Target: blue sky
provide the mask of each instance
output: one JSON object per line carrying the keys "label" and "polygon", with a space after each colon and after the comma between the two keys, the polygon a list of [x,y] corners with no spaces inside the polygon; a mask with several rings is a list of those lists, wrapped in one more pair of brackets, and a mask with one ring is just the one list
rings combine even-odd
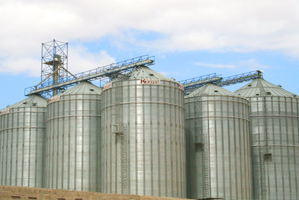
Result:
{"label": "blue sky", "polygon": [[[4,108],[25,98],[24,93],[24,88],[37,84],[40,80],[40,67],[41,43],[50,41],[54,39],[69,43],[69,71],[77,73],[115,62],[147,54],[155,56],[156,62],[153,69],[177,80],[181,80],[212,73],[220,73],[224,77],[260,69],[264,71],[264,78],[272,83],[281,85],[285,89],[299,95],[298,81],[299,47],[299,2],[291,0],[281,1],[276,0],[250,1],[193,0],[187,1],[176,0],[168,1],[144,0],[139,2],[131,0],[123,1],[119,0],[103,1],[94,0],[86,1],[70,1],[19,0],[7,1],[0,1],[0,81],[2,86],[0,90],[0,108]],[[245,84],[237,84],[225,88],[234,91]]]}

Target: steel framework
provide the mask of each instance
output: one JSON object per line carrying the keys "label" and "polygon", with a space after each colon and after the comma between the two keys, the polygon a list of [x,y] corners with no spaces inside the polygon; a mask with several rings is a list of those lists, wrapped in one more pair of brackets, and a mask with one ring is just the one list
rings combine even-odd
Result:
{"label": "steel framework", "polygon": [[[47,98],[51,97],[53,95],[52,91],[66,89],[71,86],[77,84],[82,81],[86,81],[97,80],[99,79],[103,81],[108,80],[127,73],[133,69],[139,66],[147,66],[155,64],[155,56],[144,55],[139,57],[138,57],[119,62],[110,64],[106,66],[83,72],[70,76],[65,76],[61,77],[55,81],[51,81],[54,80],[50,77],[55,73],[55,71],[50,74],[41,82],[38,85],[25,88],[25,95],[27,96],[33,94],[39,94]],[[65,68],[64,70],[69,73]]]}
{"label": "steel framework", "polygon": [[[42,43],[41,60],[41,81],[48,79],[48,82],[52,82],[53,85],[57,83],[61,79],[68,76],[67,70],[68,68],[68,43],[61,42],[54,39],[53,41],[45,42],[47,43]],[[56,89],[52,91],[54,96],[62,88],[56,88]]]}
{"label": "steel framework", "polygon": [[255,70],[257,71],[253,71],[236,75],[231,76],[223,78],[220,82],[217,83],[218,86],[227,86],[233,84],[241,83],[247,81],[254,80],[252,79],[262,78],[263,76],[262,71],[260,70]]}
{"label": "steel framework", "polygon": [[221,74],[217,74],[215,73],[202,76],[194,78],[184,80],[179,82],[184,85],[185,91],[186,95],[197,88],[201,87],[208,83],[213,83],[219,86],[228,86],[228,85],[240,83],[258,78],[262,78],[263,76],[261,69],[256,71],[253,71],[236,75],[231,76],[223,78]]}
{"label": "steel framework", "polygon": [[199,87],[201,87],[208,83],[217,83],[221,81],[222,79],[221,75],[214,73],[206,75],[205,75],[198,77],[193,78],[184,80],[179,82],[184,85],[185,91],[189,91],[189,92]]}

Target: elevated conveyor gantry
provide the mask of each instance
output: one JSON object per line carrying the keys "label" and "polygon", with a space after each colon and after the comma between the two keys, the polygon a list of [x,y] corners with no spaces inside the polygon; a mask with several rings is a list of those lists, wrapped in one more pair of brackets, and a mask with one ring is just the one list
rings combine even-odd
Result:
{"label": "elevated conveyor gantry", "polygon": [[34,94],[39,94],[45,97],[52,97],[50,92],[54,90],[63,88],[64,89],[71,86],[83,81],[97,80],[98,79],[105,81],[120,74],[126,73],[134,68],[141,66],[147,66],[155,64],[155,56],[144,55],[142,56],[111,64],[109,65],[84,72],[73,75],[60,78],[55,82],[46,80],[47,78],[40,82],[38,85],[26,88],[25,89],[25,95],[28,96]]}
{"label": "elevated conveyor gantry", "polygon": [[262,71],[260,70],[255,70],[257,71],[253,71],[249,72],[222,78],[222,75],[214,73],[194,78],[184,80],[179,82],[184,85],[185,91],[186,94],[196,89],[197,88],[201,87],[208,83],[213,83],[219,86],[226,86],[230,85],[244,82],[263,77]]}

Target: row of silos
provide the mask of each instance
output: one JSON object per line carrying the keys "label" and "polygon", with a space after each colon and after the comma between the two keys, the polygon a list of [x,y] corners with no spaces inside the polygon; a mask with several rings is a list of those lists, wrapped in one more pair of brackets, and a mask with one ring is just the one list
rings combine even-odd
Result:
{"label": "row of silos", "polygon": [[253,81],[233,93],[211,84],[205,86],[186,96],[185,101],[186,116],[185,121],[187,144],[187,184],[189,198],[212,199],[219,199],[290,200],[299,198],[299,163],[299,100],[297,96],[283,89],[278,85],[274,85],[261,78]]}
{"label": "row of silos", "polygon": [[0,185],[9,185],[35,187],[40,187],[86,191],[99,191],[99,169],[100,159],[99,148],[100,114],[101,99],[100,98],[101,89],[88,82],[84,82],[74,87],[47,100],[40,96],[34,95],[1,111],[0,118]]}
{"label": "row of silos", "polygon": [[[140,67],[125,76],[107,84],[101,89],[90,83],[83,82],[65,91],[46,100],[39,96],[33,95],[28,98],[38,98],[43,100],[42,111],[43,116],[38,116],[38,120],[42,122],[39,142],[30,139],[29,147],[35,142],[40,148],[35,151],[41,159],[38,165],[40,170],[35,185],[24,183],[8,181],[7,172],[14,164],[15,157],[19,155],[15,151],[23,151],[17,147],[23,144],[21,140],[13,140],[14,145],[7,144],[12,134],[7,132],[4,118],[13,119],[11,108],[9,114],[5,109],[0,112],[1,164],[0,184],[65,189],[81,191],[93,191],[111,193],[134,194],[153,196],[186,197],[186,160],[184,126],[184,91],[182,85],[146,67]],[[26,170],[22,168],[21,171],[13,173],[21,182],[27,181],[23,175]],[[20,132],[19,127],[12,129],[14,135],[18,137]],[[17,119],[14,126],[22,126],[22,119]],[[26,152],[25,158],[32,156],[32,152]],[[33,136],[32,129],[29,129],[29,137]],[[21,163],[25,160],[20,158],[17,162]],[[28,104],[29,110],[35,107]],[[27,174],[30,177],[34,176],[32,172]],[[11,155],[5,152],[12,151]],[[37,161],[32,158],[32,163]],[[26,116],[31,114],[25,113]]]}
{"label": "row of silos", "polygon": [[[226,199],[294,199],[298,198],[298,186],[296,164],[298,167],[298,102],[296,97],[279,87],[260,79],[256,80],[234,93],[212,84],[200,88],[184,98],[183,88],[179,83],[145,67],[140,67],[126,75],[104,85],[103,90],[87,82],[82,83],[47,100],[35,95],[7,109],[2,110],[0,114],[0,184],[64,189],[155,196]],[[28,104],[32,98],[40,99],[44,104],[34,101]],[[34,168],[39,170],[29,171]],[[39,135],[35,131],[40,130]],[[36,182],[28,182],[29,179]]]}

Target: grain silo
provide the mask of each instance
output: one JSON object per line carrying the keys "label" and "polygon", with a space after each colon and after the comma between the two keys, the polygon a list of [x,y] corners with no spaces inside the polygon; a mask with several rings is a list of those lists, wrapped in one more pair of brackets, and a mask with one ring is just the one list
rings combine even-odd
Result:
{"label": "grain silo", "polygon": [[249,129],[250,124],[249,119],[249,105],[248,101],[227,90],[213,84],[208,84],[190,93],[185,99],[185,123],[187,150],[187,178],[188,198],[206,199],[252,200],[252,195],[251,167],[250,152]]}
{"label": "grain silo", "polygon": [[184,128],[184,110],[183,106],[184,92],[182,85],[146,67],[138,67],[126,75],[104,85],[102,95],[102,141],[101,145],[102,161],[101,165],[103,170],[101,184],[103,193],[134,194],[151,196],[186,197],[185,141]]}
{"label": "grain silo", "polygon": [[45,117],[47,101],[43,97],[36,95],[31,95],[31,96],[19,102],[0,111],[0,185],[26,186],[29,187],[42,187],[43,157],[43,145],[45,133]]}
{"label": "grain silo", "polygon": [[44,176],[45,176],[45,187],[49,188],[75,190],[80,191],[99,191],[99,165],[100,156],[98,151],[100,141],[99,141],[101,122],[100,116],[101,100],[101,89],[98,87],[88,82],[83,82],[59,94],[49,98],[47,107],[46,136],[46,149],[45,153],[46,165]]}
{"label": "grain silo", "polygon": [[299,109],[298,98],[294,94],[289,92],[278,86],[268,82],[261,78],[255,80],[236,91],[235,93],[241,96],[249,99],[251,106],[250,118],[251,122],[251,141],[252,159],[254,200],[270,200],[274,199],[278,200],[295,199],[299,199],[299,138],[299,124],[298,119]]}

